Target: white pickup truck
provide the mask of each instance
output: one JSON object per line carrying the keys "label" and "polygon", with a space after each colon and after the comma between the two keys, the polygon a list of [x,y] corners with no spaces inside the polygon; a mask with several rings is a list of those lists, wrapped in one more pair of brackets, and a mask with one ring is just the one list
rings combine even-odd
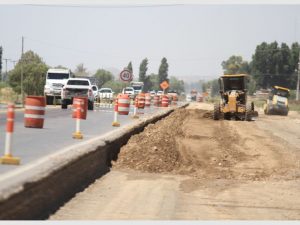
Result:
{"label": "white pickup truck", "polygon": [[67,80],[66,84],[63,88],[61,94],[61,103],[62,101],[61,107],[62,109],[66,109],[68,105],[72,104],[74,96],[75,97],[88,97],[88,110],[93,110],[94,108],[94,96],[92,88],[92,86],[89,79],[83,78],[71,78]]}

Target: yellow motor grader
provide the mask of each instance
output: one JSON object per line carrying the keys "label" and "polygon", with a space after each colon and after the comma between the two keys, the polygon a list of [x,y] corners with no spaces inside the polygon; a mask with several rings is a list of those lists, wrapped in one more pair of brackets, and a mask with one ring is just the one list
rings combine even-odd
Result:
{"label": "yellow motor grader", "polygon": [[247,75],[245,74],[237,74],[233,75],[224,75],[219,78],[219,85],[221,98],[220,102],[214,104],[213,119],[218,120],[221,118],[228,120],[234,119],[239,120],[251,121],[253,116],[257,116],[257,112],[254,111],[254,106],[253,102],[249,102],[247,98],[247,91],[245,82]]}
{"label": "yellow motor grader", "polygon": [[273,86],[270,93],[266,103],[264,105],[264,113],[268,115],[280,114],[281,115],[288,115],[289,108],[288,105],[288,99],[290,94],[290,90],[287,88],[282,87],[278,86]]}

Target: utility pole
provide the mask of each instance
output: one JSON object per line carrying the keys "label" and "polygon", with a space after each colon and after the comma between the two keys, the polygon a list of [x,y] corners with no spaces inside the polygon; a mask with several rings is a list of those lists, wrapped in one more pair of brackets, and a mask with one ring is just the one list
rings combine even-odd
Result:
{"label": "utility pole", "polygon": [[[5,74],[7,78],[7,61],[11,59],[4,58],[3,60],[5,60],[6,70]],[[3,78],[5,77],[2,75],[1,78],[2,83],[4,80]]]}
{"label": "utility pole", "polygon": [[299,84],[300,70],[300,52],[299,55],[298,69],[297,84],[296,97],[297,102],[299,99]]}
{"label": "utility pole", "polygon": [[24,97],[23,90],[23,61],[24,45],[24,38],[22,35],[22,47],[21,62],[21,104],[23,108]]}

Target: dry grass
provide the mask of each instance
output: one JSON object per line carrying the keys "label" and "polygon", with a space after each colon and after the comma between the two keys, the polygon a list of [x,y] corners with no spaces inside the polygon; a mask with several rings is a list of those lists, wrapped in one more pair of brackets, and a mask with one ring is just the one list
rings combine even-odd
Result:
{"label": "dry grass", "polygon": [[11,102],[15,102],[15,103],[19,101],[19,97],[17,93],[15,93],[11,87],[4,87],[0,89],[0,103],[5,104]]}

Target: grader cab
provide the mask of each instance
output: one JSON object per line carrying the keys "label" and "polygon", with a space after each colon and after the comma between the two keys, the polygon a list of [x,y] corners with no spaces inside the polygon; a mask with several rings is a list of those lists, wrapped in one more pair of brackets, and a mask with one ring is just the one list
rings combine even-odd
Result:
{"label": "grader cab", "polygon": [[247,91],[246,87],[245,82],[247,75],[243,74],[239,74],[235,75],[224,75],[219,78],[219,83],[221,99],[220,102],[214,104],[214,108],[213,117],[214,120],[218,120],[222,118],[229,120],[233,119],[240,120],[251,121],[253,116],[255,115],[253,102],[249,102],[247,98]]}

